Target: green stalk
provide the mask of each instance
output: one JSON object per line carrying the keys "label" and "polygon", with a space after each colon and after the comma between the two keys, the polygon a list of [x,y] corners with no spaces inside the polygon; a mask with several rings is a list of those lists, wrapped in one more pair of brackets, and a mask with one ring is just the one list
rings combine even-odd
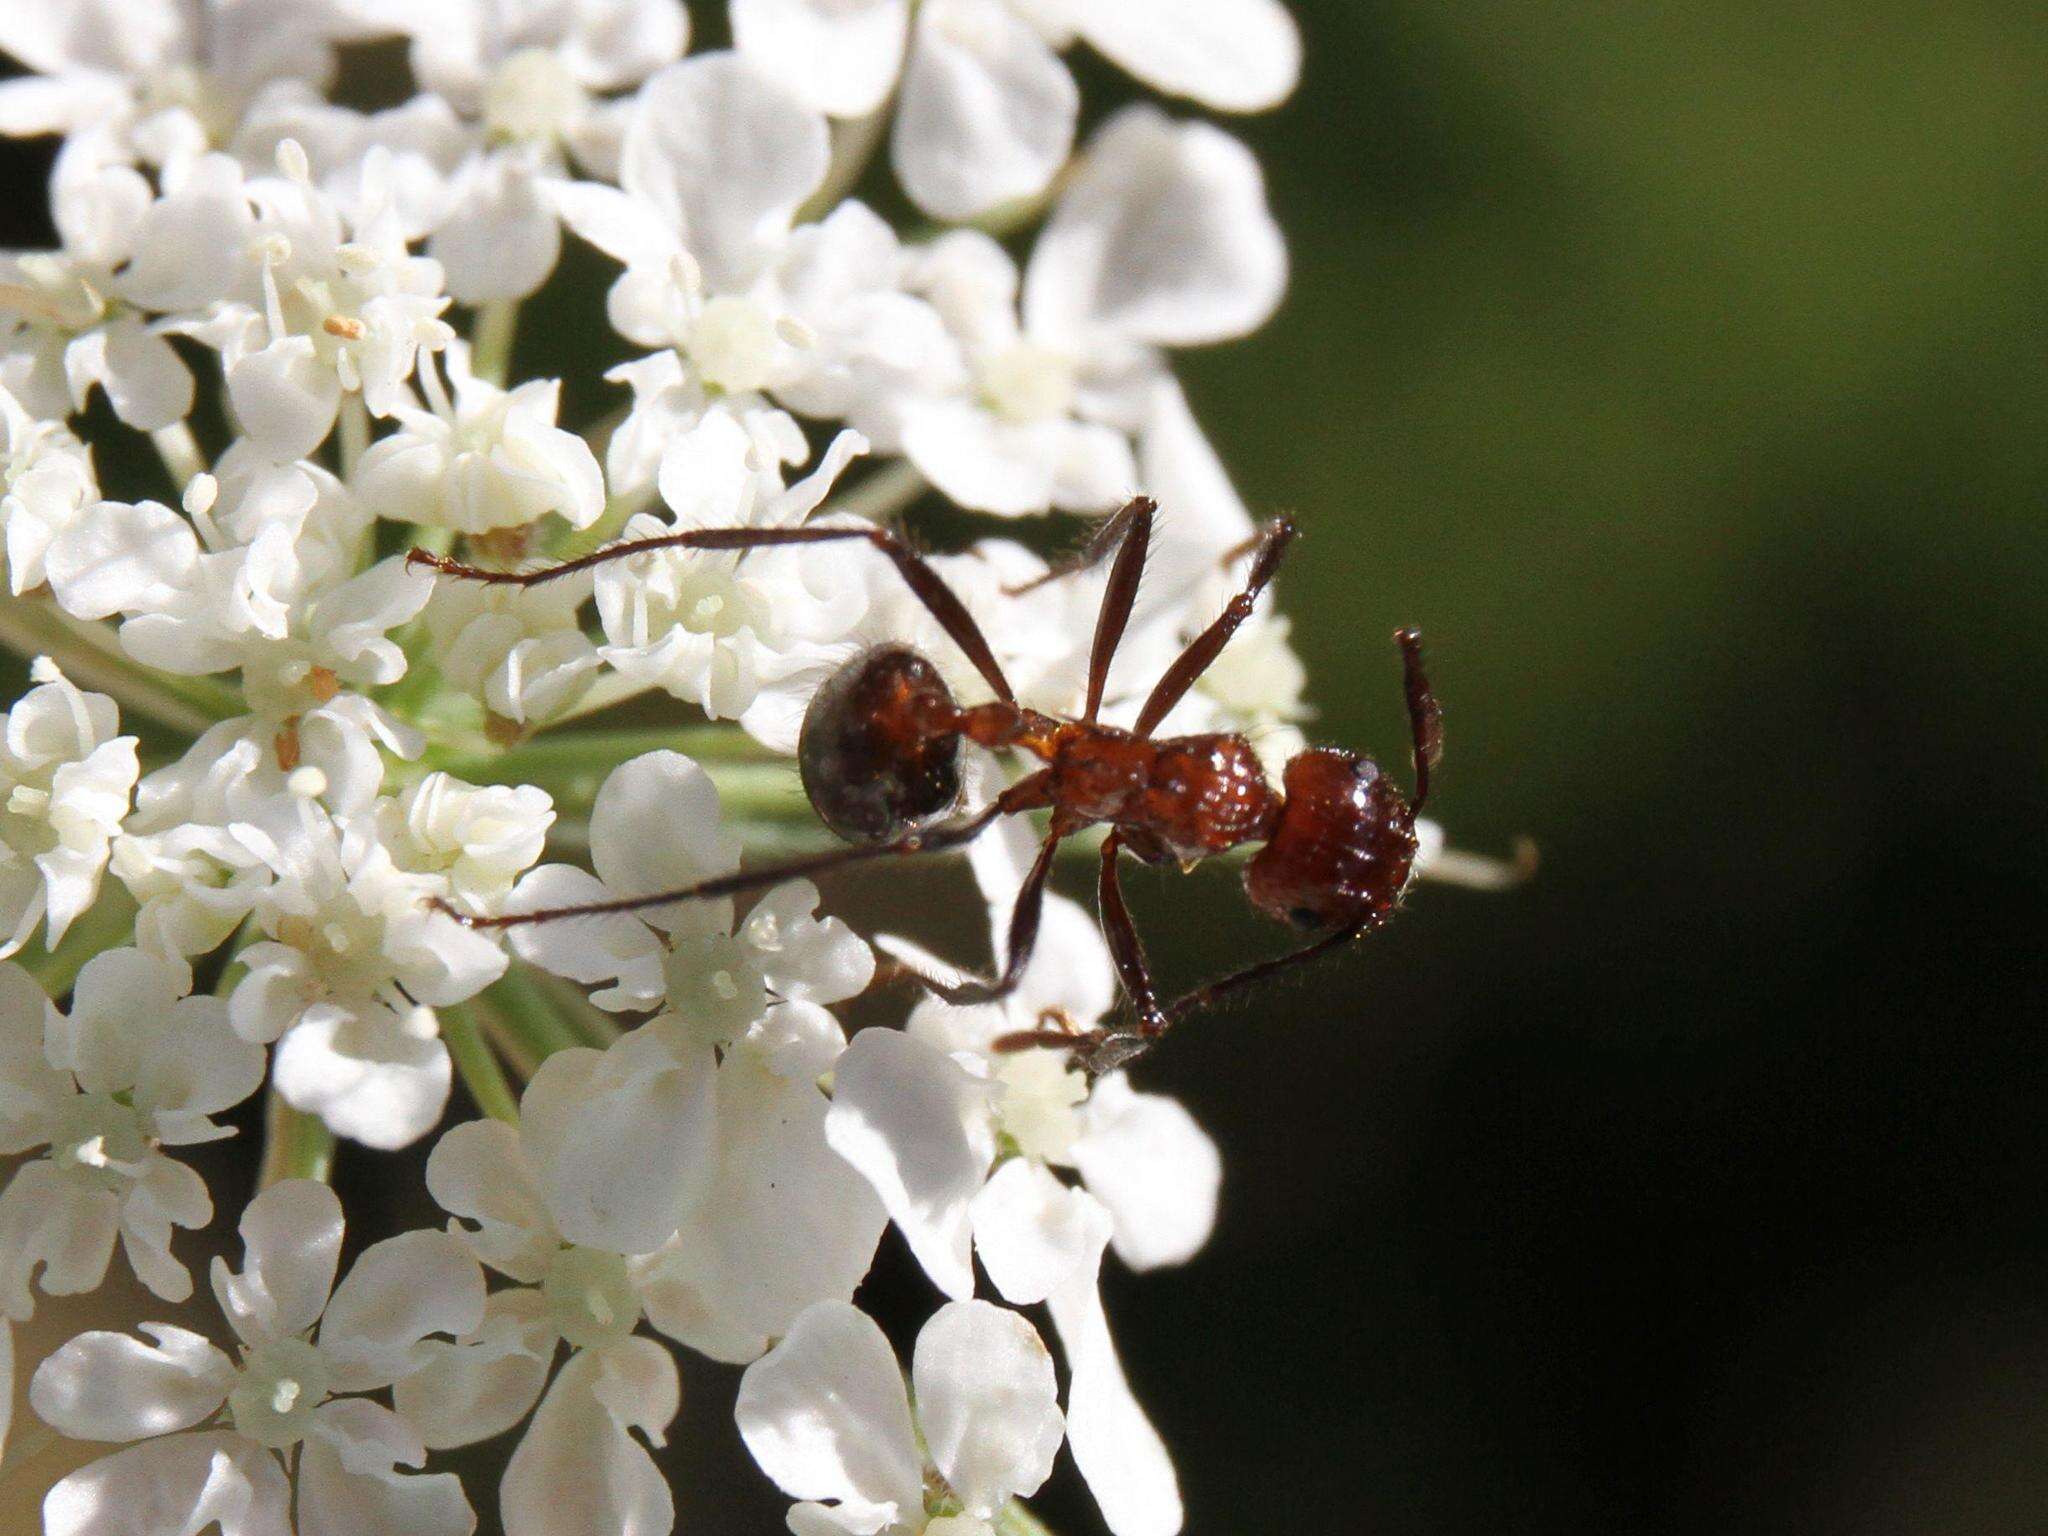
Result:
{"label": "green stalk", "polygon": [[266,1092],[265,1107],[264,1148],[258,1187],[267,1188],[286,1179],[305,1178],[326,1182],[331,1178],[334,1146],[333,1134],[321,1120],[288,1106],[273,1084]]}
{"label": "green stalk", "polygon": [[579,1035],[583,1043],[602,1050],[616,1041],[623,1031],[614,1017],[593,1004],[578,986],[564,978],[536,971],[531,979],[552,1001],[560,1014]]}
{"label": "green stalk", "polygon": [[73,634],[39,604],[10,596],[0,596],[0,644],[28,658],[47,654],[76,685],[112,696],[127,716],[139,716],[180,735],[195,736],[227,715],[217,714],[186,699],[159,677],[118,653],[106,651]]}
{"label": "green stalk", "polygon": [[588,1041],[522,967],[515,967],[480,996],[494,1017],[493,1034],[507,1043],[509,1056],[529,1075],[543,1060],[561,1050],[585,1046]]}
{"label": "green stalk", "polygon": [[484,302],[477,308],[471,328],[471,371],[478,379],[502,388],[507,384],[520,306],[518,299],[496,299]]}
{"label": "green stalk", "polygon": [[493,1118],[516,1125],[519,1115],[517,1098],[500,1062],[481,1033],[477,1017],[469,1005],[459,1005],[441,1012],[441,1033],[460,1078],[479,1108]]}

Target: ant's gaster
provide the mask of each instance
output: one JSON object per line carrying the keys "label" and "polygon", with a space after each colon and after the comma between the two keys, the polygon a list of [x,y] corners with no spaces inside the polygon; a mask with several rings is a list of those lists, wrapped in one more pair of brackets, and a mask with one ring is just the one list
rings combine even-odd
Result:
{"label": "ant's gaster", "polygon": [[[1055,717],[1021,706],[983,633],[938,572],[890,530],[862,527],[693,529],[614,545],[585,557],[531,572],[491,571],[417,549],[408,560],[469,581],[530,586],[608,561],[663,549],[740,552],[754,549],[865,540],[886,557],[996,695],[988,704],[959,706],[931,661],[902,645],[879,646],[849,661],[817,691],[806,713],[797,754],[805,790],[824,823],[855,846],[664,892],[497,917],[450,913],[472,928],[501,928],[736,894],[873,858],[962,847],[1003,815],[1046,809],[1050,826],[1011,911],[1003,972],[995,979],[951,984],[919,979],[954,1004],[990,1002],[1014,990],[1032,952],[1057,845],[1088,825],[1107,824],[1098,870],[1098,904],[1106,939],[1134,1016],[1125,1024],[1078,1034],[1048,1026],[1004,1037],[999,1048],[1069,1048],[1092,1073],[1110,1070],[1141,1053],[1181,1017],[1381,926],[1398,906],[1414,872],[1416,825],[1441,748],[1441,714],[1423,672],[1418,631],[1399,630],[1416,781],[1411,803],[1370,758],[1325,748],[1301,752],[1288,763],[1276,791],[1245,736],[1229,732],[1157,739],[1152,734],[1249,617],[1296,533],[1285,517],[1267,524],[1256,540],[1245,585],[1161,676],[1128,730],[1098,720],[1111,663],[1132,613],[1157,510],[1150,498],[1135,498],[1107,522],[1078,565],[1086,566],[1116,551],[1093,636],[1084,709],[1078,718]],[[1149,863],[1185,865],[1248,843],[1263,843],[1244,870],[1247,895],[1259,912],[1320,935],[1302,949],[1247,968],[1162,1005],[1120,886],[1119,858],[1126,851]],[[967,820],[950,819],[959,794],[961,748],[965,742],[1022,752],[1040,763]]]}

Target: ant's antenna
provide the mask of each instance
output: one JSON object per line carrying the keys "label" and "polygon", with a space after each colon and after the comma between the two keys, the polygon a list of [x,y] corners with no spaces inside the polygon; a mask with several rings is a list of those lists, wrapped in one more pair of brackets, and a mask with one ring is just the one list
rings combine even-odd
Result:
{"label": "ant's antenna", "polygon": [[1419,815],[1427,801],[1430,788],[1430,772],[1440,761],[1442,753],[1442,712],[1424,673],[1419,629],[1408,627],[1397,631],[1394,638],[1402,653],[1406,698],[1411,728],[1415,786],[1412,808]]}

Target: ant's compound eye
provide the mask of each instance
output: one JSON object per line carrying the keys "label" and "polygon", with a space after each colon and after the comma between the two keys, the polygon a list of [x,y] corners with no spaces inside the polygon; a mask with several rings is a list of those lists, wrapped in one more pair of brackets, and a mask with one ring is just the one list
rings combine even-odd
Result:
{"label": "ant's compound eye", "polygon": [[822,821],[841,837],[855,843],[891,842],[949,810],[959,797],[961,740],[951,726],[957,708],[941,676],[928,660],[904,646],[872,649],[845,664],[820,687],[807,708],[797,750],[804,789]]}
{"label": "ant's compound eye", "polygon": [[1393,911],[1406,885],[1417,847],[1412,811],[1397,790],[1369,759],[1328,749],[1303,752],[1289,763],[1284,775],[1285,800],[1270,839],[1246,866],[1246,890],[1254,905],[1269,916],[1304,929],[1345,927],[1380,921]]}

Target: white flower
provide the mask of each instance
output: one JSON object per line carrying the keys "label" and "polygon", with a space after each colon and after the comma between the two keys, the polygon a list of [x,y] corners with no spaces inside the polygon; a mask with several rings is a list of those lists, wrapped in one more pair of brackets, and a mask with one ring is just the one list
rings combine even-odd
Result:
{"label": "white flower", "polygon": [[50,544],[100,499],[89,450],[61,423],[34,418],[6,388],[0,386],[0,527],[12,591],[18,596],[44,584],[44,556]]}
{"label": "white flower", "polygon": [[[635,683],[664,689],[720,718],[744,717],[763,695],[811,655],[805,647],[841,637],[866,603],[863,584],[845,579],[849,566],[805,550],[717,552],[678,550],[654,551],[609,562],[595,573],[598,615],[608,643],[600,653],[613,668]],[[802,524],[826,497],[847,463],[867,447],[857,433],[843,432],[832,441],[816,471],[785,490],[777,466],[761,464],[744,429],[731,416],[715,411],[668,447],[658,479],[671,519],[639,514],[621,532],[626,541],[693,528],[790,527]]]}
{"label": "white flower", "polygon": [[[545,1150],[525,1131],[494,1120],[455,1126],[440,1139],[427,1165],[428,1187],[442,1207],[476,1225],[451,1224],[484,1263],[520,1283],[491,1295],[482,1323],[454,1343],[429,1345],[425,1365],[394,1388],[396,1409],[435,1448],[468,1444],[509,1431],[540,1402],[507,1467],[500,1491],[501,1513],[510,1536],[561,1536],[600,1531],[668,1532],[674,1514],[666,1481],[630,1431],[640,1430],[657,1448],[680,1403],[674,1359],[660,1344],[634,1333],[646,1309],[641,1265],[616,1249],[567,1241],[550,1210]],[[563,1342],[573,1351],[549,1388],[550,1369]]]}
{"label": "white flower", "polygon": [[34,981],[13,962],[0,964],[0,1152],[47,1148],[44,1157],[18,1166],[0,1194],[0,1314],[24,1321],[31,1313],[30,1281],[40,1263],[44,1291],[76,1294],[99,1286],[118,1234],[135,1274],[158,1296],[178,1302],[191,1294],[190,1276],[169,1250],[172,1228],[205,1226],[213,1207],[201,1177],[162,1151],[232,1134],[209,1118],[247,1098],[262,1082],[266,1053],[228,1028],[225,1005],[214,997],[191,997],[188,968],[132,949],[115,949],[90,959],[77,977],[69,1016],[56,1012]]}
{"label": "white flower", "polygon": [[229,997],[231,1021],[245,1038],[279,1042],[273,1073],[277,1090],[293,1106],[319,1116],[337,1133],[386,1151],[411,1143],[435,1124],[446,1101],[452,1067],[432,1009],[469,999],[503,973],[507,957],[493,942],[425,904],[450,890],[447,874],[401,868],[373,815],[335,816],[306,799],[293,797],[277,804],[269,825],[236,823],[233,835],[267,864],[271,878],[259,891],[251,915],[265,938],[241,952],[248,973]]}
{"label": "white flower", "polygon": [[[734,930],[729,900],[680,903],[638,914],[582,918],[512,930],[521,957],[585,983],[611,982],[594,1000],[617,1009],[658,1009],[658,1016],[608,1049],[564,1051],[541,1065],[523,1103],[522,1128],[556,1224],[572,1241],[650,1257],[651,1315],[661,1329],[718,1358],[751,1359],[811,1300],[849,1294],[864,1272],[887,1217],[857,1175],[830,1152],[824,1136],[826,1103],[815,1082],[844,1049],[844,1036],[826,1006],[862,992],[874,973],[869,948],[840,922],[814,918],[817,891],[801,880],[767,893]],[[506,908],[516,911],[679,887],[735,867],[736,842],[719,828],[715,789],[700,768],[674,753],[654,753],[623,764],[600,791],[591,819],[592,856],[602,880],[563,866],[545,866],[523,881]]]}
{"label": "white flower", "polygon": [[[760,1465],[787,1493],[806,1501],[789,1512],[789,1528],[813,1536],[842,1531],[867,1536],[983,1536],[1011,1496],[1033,1494],[1049,1476],[1063,1433],[1052,1361],[1025,1318],[982,1301],[955,1301],[940,1307],[920,1330],[910,1371],[915,1417],[895,1355],[878,1325],[847,1302],[821,1302],[806,1310],[776,1348],[747,1368],[734,1411],[744,1440]],[[927,1455],[940,1482],[926,1481]]]}
{"label": "white flower", "polygon": [[1057,507],[1100,511],[1126,498],[1138,478],[1126,434],[1140,426],[1163,366],[1159,348],[1216,342],[1249,332],[1271,314],[1285,285],[1286,258],[1256,164],[1240,142],[1205,124],[1175,124],[1149,107],[1121,112],[1100,130],[1036,244],[1021,286],[1007,252],[975,231],[948,234],[911,266],[912,287],[932,300],[960,344],[962,364],[946,389],[900,405],[904,451],[935,484],[964,506],[1011,515]]}
{"label": "white flower", "polygon": [[363,456],[351,483],[358,497],[381,518],[449,528],[469,535],[525,526],[552,512],[577,528],[586,527],[604,512],[605,494],[599,466],[583,438],[556,427],[559,381],[532,380],[507,391],[471,375],[467,347],[457,341],[446,352],[453,402],[443,392],[431,355],[421,358],[420,374],[433,410],[396,409],[399,430],[376,441]]}
{"label": "white flower", "polygon": [[271,466],[245,453],[222,460],[218,505],[211,476],[197,478],[185,497],[198,526],[158,503],[100,503],[53,544],[46,559],[52,589],[69,613],[88,620],[122,615],[121,645],[137,661],[179,674],[199,675],[239,668],[250,706],[274,727],[334,701],[344,688],[364,691],[397,681],[408,659],[387,633],[416,616],[432,594],[432,579],[395,556],[358,572],[356,562],[371,518],[331,475],[311,465]]}
{"label": "white flower", "polygon": [[30,671],[37,684],[0,717],[0,958],[21,950],[40,921],[46,923],[46,947],[54,949],[73,920],[96,900],[112,840],[126,815],[139,770],[134,736],[116,736],[118,713],[112,698],[76,689],[47,659],[39,659]]}
{"label": "white flower", "polygon": [[731,0],[735,44],[753,63],[821,112],[859,118],[879,109],[901,76],[892,147],[897,173],[914,201],[934,217],[962,221],[1043,190],[1068,155],[1079,107],[1078,87],[1055,51],[1082,39],[1149,85],[1226,111],[1255,111],[1274,106],[1292,91],[1299,71],[1300,43],[1295,25],[1278,0],[931,0],[916,8],[902,0]]}
{"label": "white flower", "polygon": [[213,155],[196,162],[180,182],[159,196],[133,167],[110,160],[104,138],[73,140],[60,155],[53,177],[52,207],[64,248],[59,252],[21,253],[0,257],[0,380],[31,412],[55,420],[83,409],[94,386],[103,386],[118,417],[139,430],[155,430],[180,420],[190,411],[195,391],[191,374],[143,311],[196,307],[227,294],[251,220],[235,164]]}
{"label": "white flower", "polygon": [[25,135],[96,130],[119,135],[135,152],[158,164],[227,142],[250,99],[271,82],[296,80],[324,86],[335,65],[332,41],[353,31],[345,7],[325,0],[192,0],[177,5],[148,0],[38,0],[33,4],[6,7],[0,18],[0,47],[40,75],[0,84],[0,132]]}
{"label": "white flower", "polygon": [[[370,1245],[337,1286],[334,1281],[343,1233],[341,1204],[326,1186],[293,1179],[258,1194],[240,1218],[246,1259],[239,1275],[214,1260],[213,1292],[240,1341],[239,1362],[198,1334],[166,1324],[143,1325],[153,1344],[106,1331],[80,1334],[43,1362],[31,1382],[30,1402],[47,1423],[75,1439],[142,1443],[94,1462],[60,1481],[44,1500],[44,1530],[54,1536],[124,1536],[148,1510],[153,1530],[199,1530],[218,1520],[227,1531],[255,1536],[299,1530],[405,1531],[420,1536],[469,1536],[476,1519],[453,1474],[408,1475],[397,1469],[422,1465],[426,1446],[404,1417],[360,1394],[388,1386],[424,1364],[427,1335],[470,1333],[485,1315],[484,1276],[458,1240],[442,1232],[416,1231]],[[224,1427],[192,1431],[225,1409]]]}
{"label": "white flower", "polygon": [[344,394],[358,393],[371,415],[388,416],[411,401],[405,382],[413,373],[418,351],[445,348],[454,332],[439,316],[449,303],[438,262],[408,252],[396,200],[395,174],[388,155],[373,150],[364,163],[361,205],[347,210],[312,182],[304,150],[293,140],[278,148],[279,174],[250,180],[245,191],[257,210],[257,225],[248,245],[258,273],[237,300],[182,328],[220,351],[231,405],[243,434],[280,462],[310,455],[329,434]]}
{"label": "white flower", "polygon": [[539,859],[555,816],[550,798],[542,789],[524,785],[473,786],[439,771],[428,775],[396,797],[377,802],[381,835],[395,860],[409,871],[444,875],[452,898],[479,906],[495,906],[509,893],[518,877]]}
{"label": "white flower", "polygon": [[[1213,1226],[1221,1168],[1214,1145],[1177,1103],[1133,1090],[1119,1073],[1089,1086],[1058,1051],[995,1053],[992,1042],[1005,1033],[1063,1023],[1084,1032],[1117,1001],[1109,955],[1095,926],[1075,904],[1049,896],[1037,949],[1016,992],[997,1004],[957,1009],[930,998],[916,1006],[907,1031],[868,1030],[857,1036],[837,1064],[826,1134],[833,1147],[867,1177],[935,1284],[957,1300],[974,1294],[972,1255],[978,1253],[997,1289],[1015,1305],[1048,1301],[1071,1371],[1069,1441],[1117,1536],[1149,1536],[1178,1529],[1179,1501],[1170,1460],[1122,1375],[1095,1285],[1104,1246],[1111,1242],[1134,1269],[1183,1262],[1202,1246]],[[1012,900],[1032,854],[1029,827],[1009,821],[980,838],[970,854],[991,906],[999,954]],[[927,972],[946,969],[898,941],[888,946]],[[1075,1167],[1086,1188],[1067,1187],[1049,1168]]]}
{"label": "white flower", "polygon": [[494,716],[527,724],[544,724],[574,705],[595,679],[602,664],[596,647],[585,634],[579,613],[593,586],[587,573],[527,588],[467,581],[438,582],[424,614],[442,680],[452,688],[479,699]]}
{"label": "white flower", "polygon": [[[672,66],[648,82],[628,125],[618,189],[579,182],[552,192],[570,228],[626,266],[607,301],[612,324],[626,339],[661,351],[612,371],[635,390],[633,413],[611,442],[607,466],[614,493],[633,493],[649,480],[664,444],[715,405],[742,418],[764,451],[788,462],[805,456],[793,423],[767,405],[764,393],[808,414],[843,417],[893,442],[893,397],[933,382],[951,348],[931,307],[901,291],[896,235],[865,206],[845,202],[820,224],[793,228],[796,212],[820,187],[828,165],[826,123],[731,54],[713,54]],[[755,169],[744,179],[726,173],[735,160]]]}

